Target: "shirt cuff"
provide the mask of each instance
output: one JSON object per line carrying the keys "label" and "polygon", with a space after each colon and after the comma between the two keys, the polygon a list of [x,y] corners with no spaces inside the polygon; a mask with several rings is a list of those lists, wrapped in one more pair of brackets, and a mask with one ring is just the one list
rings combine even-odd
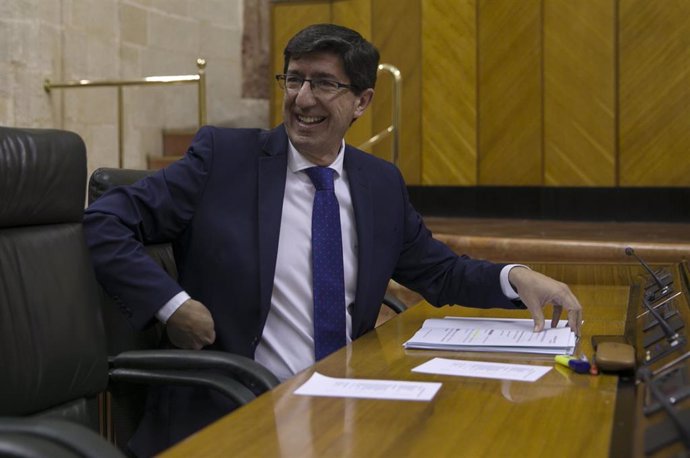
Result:
{"label": "shirt cuff", "polygon": [[513,300],[519,299],[519,294],[515,290],[509,281],[509,273],[512,268],[519,267],[530,268],[526,266],[521,264],[508,264],[501,269],[500,276],[500,280],[501,288],[503,293],[508,299]]}
{"label": "shirt cuff", "polygon": [[185,291],[181,291],[170,299],[155,315],[158,320],[165,324],[172,314],[186,301],[191,298]]}

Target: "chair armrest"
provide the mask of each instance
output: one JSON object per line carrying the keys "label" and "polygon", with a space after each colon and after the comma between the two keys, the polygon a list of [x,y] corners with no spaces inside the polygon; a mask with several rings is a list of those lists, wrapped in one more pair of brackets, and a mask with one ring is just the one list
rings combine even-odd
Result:
{"label": "chair armrest", "polygon": [[127,351],[110,358],[111,368],[151,369],[168,370],[215,370],[227,375],[239,381],[257,395],[269,390],[281,383],[277,377],[264,367],[250,358],[234,354],[217,351],[205,351],[165,349],[167,350],[149,350]]}
{"label": "chair armrest", "polygon": [[59,445],[63,450],[72,452],[71,456],[113,458],[123,458],[124,456],[117,448],[95,432],[80,424],[70,422],[62,419],[29,417],[16,418],[12,417],[1,417],[0,422],[0,433],[19,434],[46,439],[55,444]]}
{"label": "chair armrest", "polygon": [[150,369],[116,368],[110,370],[110,381],[115,382],[121,382],[151,385],[171,385],[198,386],[212,389],[241,405],[246,404],[257,397],[250,390],[238,381],[220,374],[212,373],[192,373],[184,371],[172,370]]}
{"label": "chair armrest", "polygon": [[386,293],[383,299],[383,304],[387,306],[395,312],[399,314],[407,310],[407,307],[401,300],[389,293]]}
{"label": "chair armrest", "polygon": [[32,434],[4,432],[0,430],[0,457],[25,458],[41,458],[45,457],[56,458],[84,458],[83,454],[79,454],[50,439]]}

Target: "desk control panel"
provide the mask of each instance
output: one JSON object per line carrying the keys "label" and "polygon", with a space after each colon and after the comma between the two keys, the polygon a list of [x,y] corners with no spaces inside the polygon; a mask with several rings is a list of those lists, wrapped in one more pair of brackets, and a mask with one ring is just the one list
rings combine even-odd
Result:
{"label": "desk control panel", "polygon": [[[625,414],[623,405],[634,406],[633,410],[628,412],[629,420],[618,419],[625,423],[629,432],[627,442],[633,447],[626,456],[672,457],[690,456],[690,347],[688,343],[690,324],[689,294],[690,288],[688,265],[683,261],[677,265],[653,270],[638,258],[647,273],[631,290],[625,337],[635,348],[635,369],[627,374],[621,374],[619,384],[618,415]],[[612,456],[621,456],[614,450],[622,441],[612,441]],[[626,253],[637,257],[631,249],[626,249]]]}

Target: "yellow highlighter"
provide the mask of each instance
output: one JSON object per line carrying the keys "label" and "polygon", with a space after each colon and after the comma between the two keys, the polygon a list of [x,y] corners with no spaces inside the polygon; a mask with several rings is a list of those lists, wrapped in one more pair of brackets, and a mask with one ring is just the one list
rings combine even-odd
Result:
{"label": "yellow highlighter", "polygon": [[569,368],[577,373],[590,373],[590,363],[586,361],[578,359],[568,355],[558,355],[554,357],[556,363]]}

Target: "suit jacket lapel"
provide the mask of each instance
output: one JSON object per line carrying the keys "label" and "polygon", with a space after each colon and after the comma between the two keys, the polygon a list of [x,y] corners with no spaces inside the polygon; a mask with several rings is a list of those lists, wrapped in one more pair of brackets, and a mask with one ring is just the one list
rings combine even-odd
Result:
{"label": "suit jacket lapel", "polygon": [[284,127],[281,125],[276,128],[261,135],[266,137],[262,147],[262,152],[258,160],[258,200],[259,261],[260,275],[260,322],[262,328],[269,311],[276,262],[287,167],[287,137]]}
{"label": "suit jacket lapel", "polygon": [[352,315],[352,329],[353,335],[358,335],[361,327],[363,314],[361,308],[364,304],[364,298],[369,286],[370,271],[373,261],[372,257],[373,251],[373,207],[366,171],[358,159],[357,154],[349,145],[345,148],[344,167],[348,176],[355,217],[356,230],[358,241],[358,257],[357,290]]}

